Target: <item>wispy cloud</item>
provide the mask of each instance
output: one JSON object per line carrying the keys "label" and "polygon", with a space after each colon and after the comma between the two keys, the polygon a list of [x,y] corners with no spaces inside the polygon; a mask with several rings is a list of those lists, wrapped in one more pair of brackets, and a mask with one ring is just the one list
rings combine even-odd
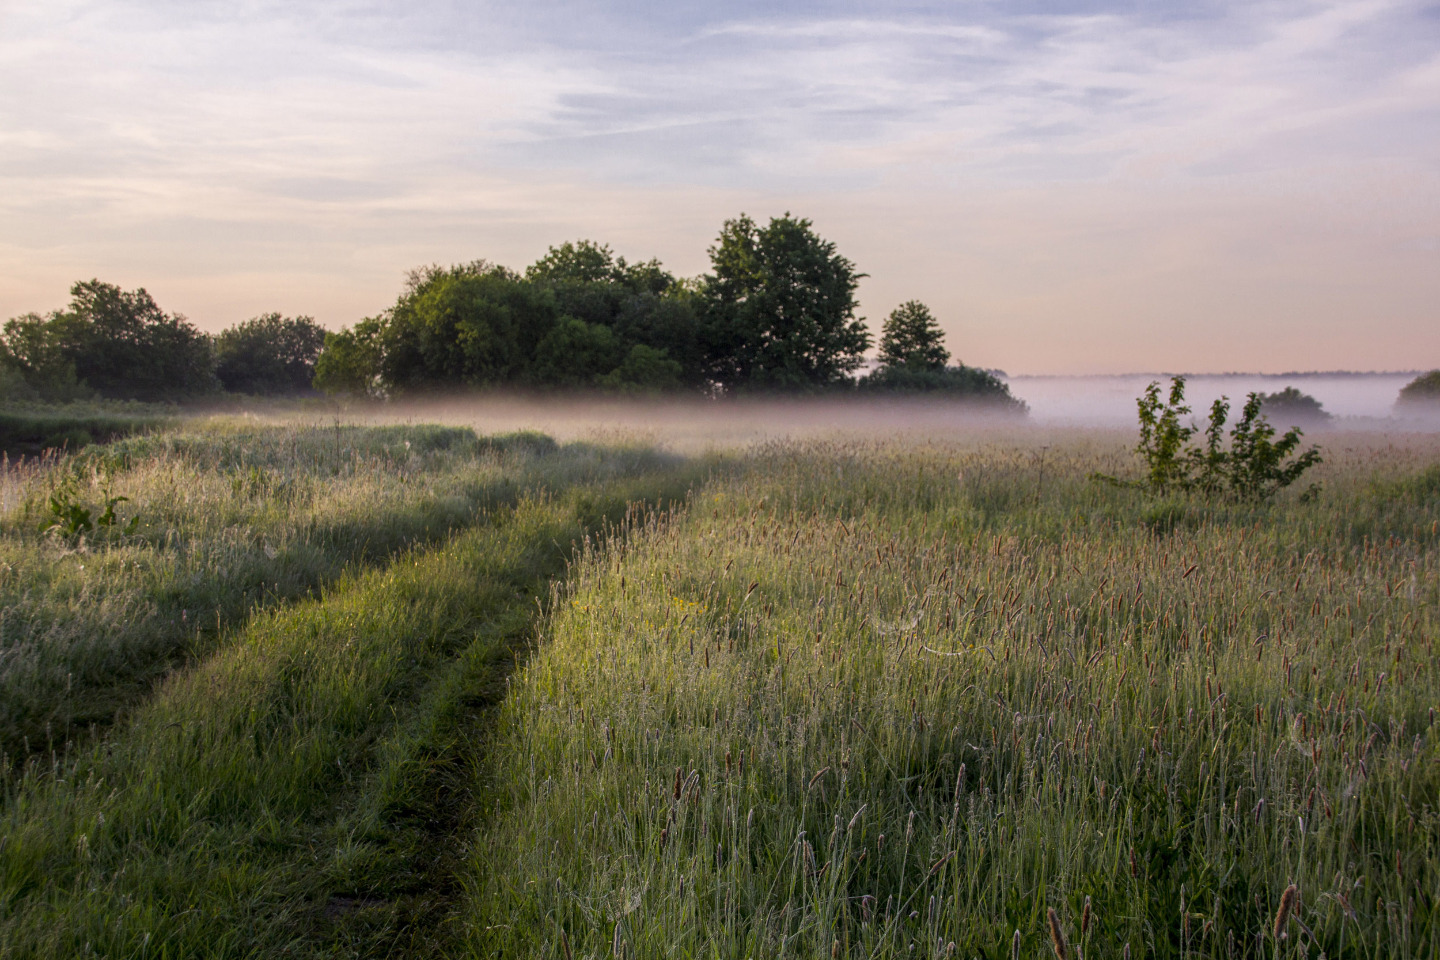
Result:
{"label": "wispy cloud", "polygon": [[[544,230],[555,242],[611,216],[610,236],[655,235],[665,255],[664,210],[688,224],[729,203],[904,208],[929,245],[949,227],[925,218],[1011,195],[1016,220],[1032,217],[1026,203],[1091,222],[1099,233],[1151,232],[1150,249],[1196,246],[1128,209],[1238,209],[1256,197],[1347,205],[1386,204],[1372,183],[1405,184],[1408,207],[1348,219],[1346,230],[1387,235],[1389,248],[1422,252],[1440,228],[1440,8],[1417,0],[1283,0],[1185,5],[1122,3],[590,3],[219,3],[69,0],[43,5],[0,3],[0,314],[37,307],[39,284],[107,269],[191,273],[220,291],[207,306],[276,276],[275,261],[305,265],[316,286],[388,256],[466,257],[532,249]],[[341,317],[382,283],[365,281],[328,300]],[[1087,197],[1125,195],[1107,215]],[[1034,291],[1013,290],[1011,304],[1022,310]],[[298,273],[276,287],[301,289]]]}

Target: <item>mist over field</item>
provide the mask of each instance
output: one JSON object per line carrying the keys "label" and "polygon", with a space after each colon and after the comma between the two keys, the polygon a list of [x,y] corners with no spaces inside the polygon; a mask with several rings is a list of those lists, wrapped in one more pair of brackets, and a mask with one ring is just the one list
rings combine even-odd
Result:
{"label": "mist over field", "polygon": [[[1334,426],[1369,427],[1394,427],[1394,404],[1400,389],[1414,378],[1417,372],[1387,372],[1381,373],[1223,374],[1192,374],[1186,378],[1186,400],[1199,415],[1218,397],[1227,395],[1237,409],[1249,392],[1275,393],[1291,385],[1320,401],[1326,411],[1338,419]],[[1101,376],[1015,376],[1006,378],[1014,394],[1028,403],[1033,420],[1040,423],[1075,423],[1099,426],[1133,426],[1136,418],[1136,399],[1150,382],[1158,380],[1168,385],[1168,373]],[[1413,426],[1413,418],[1402,418]]]}
{"label": "mist over field", "polygon": [[[1004,378],[1015,396],[1030,406],[1027,417],[981,404],[924,398],[745,398],[716,401],[698,397],[638,398],[584,398],[488,394],[399,402],[371,409],[357,408],[346,414],[366,421],[400,423],[440,422],[474,427],[480,433],[526,429],[540,430],[563,440],[615,436],[641,437],[679,450],[694,451],[782,439],[831,438],[936,440],[1024,435],[1060,437],[1078,427],[1105,437],[1121,435],[1129,442],[1136,424],[1136,400],[1152,380],[1168,384],[1167,374],[1130,374],[1113,376],[1015,376]],[[1308,435],[1347,431],[1440,431],[1440,418],[1395,411],[1395,395],[1414,375],[1407,373],[1275,375],[1236,374],[1188,376],[1186,397],[1196,419],[1202,419],[1214,398],[1229,396],[1234,417],[1249,391],[1275,393],[1290,385],[1316,398],[1335,419],[1325,426],[1304,425]],[[1292,425],[1276,419],[1273,425],[1282,430]]]}

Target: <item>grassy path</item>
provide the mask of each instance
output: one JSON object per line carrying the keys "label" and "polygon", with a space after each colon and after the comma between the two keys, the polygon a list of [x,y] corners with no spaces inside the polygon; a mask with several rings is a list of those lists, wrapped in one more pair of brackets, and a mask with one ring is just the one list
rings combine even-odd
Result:
{"label": "grassy path", "polygon": [[[427,426],[361,427],[265,427],[221,421],[188,424],[183,432],[135,438],[90,450],[42,469],[0,471],[0,753],[16,761],[64,749],[148,697],[157,679],[215,651],[253,614],[310,598],[348,574],[386,566],[407,550],[437,545],[537,490],[558,491],[665,468],[663,455],[641,447],[557,444],[537,433],[478,438],[470,429]],[[38,530],[59,503],[100,516],[104,502],[119,496],[117,524],[71,533]]]}
{"label": "grassy path", "polygon": [[99,743],[83,749],[54,771],[33,770],[12,786],[0,827],[0,957],[79,957],[413,956],[436,952],[445,940],[441,919],[454,891],[445,887],[466,823],[478,729],[516,655],[527,645],[538,604],[578,543],[640,503],[682,497],[692,477],[683,468],[603,483],[578,485],[555,497],[526,500],[430,553],[408,555],[389,568],[349,578],[315,601],[262,615],[209,661],[168,679],[156,697]]}

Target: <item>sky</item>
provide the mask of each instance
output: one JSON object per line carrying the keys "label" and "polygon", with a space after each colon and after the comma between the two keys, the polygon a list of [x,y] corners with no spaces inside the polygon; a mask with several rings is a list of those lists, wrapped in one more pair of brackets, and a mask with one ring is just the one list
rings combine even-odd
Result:
{"label": "sky", "polygon": [[862,271],[861,312],[875,329],[897,303],[919,298],[937,314],[958,360],[1014,373],[1081,374],[1157,371],[1413,370],[1440,366],[1440,2],[1431,0],[1251,0],[1247,2],[614,2],[328,2],[0,0],[0,318],[63,307],[71,282],[92,277],[149,290],[160,304],[212,332],[272,309],[339,328],[392,305],[410,268],[482,258],[521,269],[564,240],[594,238],[632,260],[657,257],[679,275],[701,274],[724,219],[802,215]]}

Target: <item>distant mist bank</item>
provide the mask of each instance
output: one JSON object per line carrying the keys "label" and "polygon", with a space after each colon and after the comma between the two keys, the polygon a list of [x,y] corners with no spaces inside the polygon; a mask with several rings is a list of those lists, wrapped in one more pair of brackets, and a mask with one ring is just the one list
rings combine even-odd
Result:
{"label": "distant mist bank", "polygon": [[[1401,389],[1421,371],[1404,372],[1361,373],[1339,372],[1282,374],[1187,374],[1186,398],[1199,416],[1221,395],[1240,402],[1251,391],[1273,393],[1292,385],[1318,399],[1336,419],[1335,427],[1375,425],[1370,421],[1387,421],[1397,416],[1393,407]],[[1042,423],[1080,422],[1104,426],[1134,425],[1136,417],[1136,399],[1151,381],[1168,382],[1169,374],[1128,374],[1105,376],[1005,376],[1013,394],[1028,403],[1033,420]],[[1397,427],[1413,420],[1396,418]]]}

